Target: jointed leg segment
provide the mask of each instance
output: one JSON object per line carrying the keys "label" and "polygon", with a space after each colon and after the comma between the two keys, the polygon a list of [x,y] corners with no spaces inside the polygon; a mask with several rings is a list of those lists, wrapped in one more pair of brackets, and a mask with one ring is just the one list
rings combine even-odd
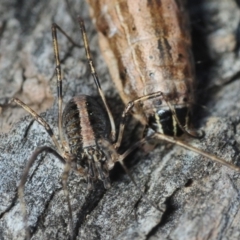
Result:
{"label": "jointed leg segment", "polygon": [[141,102],[149,100],[154,98],[158,98],[163,96],[163,93],[161,92],[155,92],[157,93],[148,94],[150,95],[143,96],[133,101],[129,102],[127,106],[125,108],[122,114],[121,121],[119,128],[119,131],[117,141],[115,144],[116,151],[120,146],[122,141],[122,139],[124,130],[126,122],[126,117],[127,117],[129,113],[135,105]]}
{"label": "jointed leg segment", "polygon": [[29,171],[32,166],[37,159],[38,155],[44,152],[47,152],[52,154],[56,156],[61,162],[65,163],[65,161],[59,153],[55,150],[50,147],[46,146],[42,146],[42,147],[37,148],[32,154],[25,168],[18,187],[18,195],[20,200],[22,213],[23,213],[24,222],[25,226],[26,236],[27,239],[30,239],[31,236],[29,228],[27,224],[27,215],[26,206],[24,198],[24,187],[28,177]]}

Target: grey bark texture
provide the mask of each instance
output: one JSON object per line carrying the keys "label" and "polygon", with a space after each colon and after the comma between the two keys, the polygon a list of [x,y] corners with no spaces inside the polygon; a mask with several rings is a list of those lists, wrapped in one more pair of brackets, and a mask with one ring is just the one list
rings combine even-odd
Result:
{"label": "grey bark texture", "polygon": [[[139,149],[127,159],[131,173],[148,197],[161,208],[162,212],[156,210],[144,199],[125,173],[119,168],[114,169],[112,176],[112,187],[107,191],[98,183],[94,191],[87,191],[85,179],[73,172],[69,176],[68,185],[73,213],[75,239],[93,240],[98,239],[226,239],[240,239],[240,174],[196,154],[170,144],[160,143],[148,154]],[[57,134],[57,122],[56,79],[53,75],[55,66],[51,38],[51,25],[54,21],[65,30],[75,41],[80,42],[81,36],[77,21],[72,18],[70,13],[75,16],[80,15],[85,21],[91,50],[103,90],[114,113],[115,119],[119,119],[123,106],[111,81],[105,64],[98,49],[97,36],[88,14],[87,4],[80,0],[70,2],[70,10],[64,1],[51,0],[47,1],[14,1],[0,0],[0,103],[5,103],[9,97],[17,96],[41,114]],[[239,116],[240,108],[240,91],[239,23],[240,17],[239,2],[232,0],[213,0],[199,1],[189,0],[188,6],[191,20],[193,43],[197,72],[196,108],[194,118],[196,129],[202,128],[206,133],[205,137],[199,140],[184,137],[184,141],[233,163],[239,166],[240,120]],[[0,122],[2,130],[0,138],[0,239],[24,239],[24,224],[19,202],[16,192],[23,170],[32,152],[39,146],[54,146],[45,129],[34,122],[25,141],[22,137],[32,118],[21,109],[13,106],[6,109],[1,107]],[[32,239],[69,239],[68,210],[61,182],[61,176],[64,166],[59,160],[49,154],[42,154],[31,169],[24,193],[28,212],[28,224],[31,229]],[[62,36],[58,33],[64,80],[63,79],[64,104],[75,94],[86,94],[97,97],[96,87],[89,73],[84,51],[73,46]],[[133,131],[130,126],[125,136],[125,146],[131,145]],[[207,106],[204,110],[200,105]]]}

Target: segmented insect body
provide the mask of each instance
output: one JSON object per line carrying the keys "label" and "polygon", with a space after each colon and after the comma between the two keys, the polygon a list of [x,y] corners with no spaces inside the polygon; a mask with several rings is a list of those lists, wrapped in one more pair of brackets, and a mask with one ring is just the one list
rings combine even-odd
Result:
{"label": "segmented insect body", "polygon": [[[99,33],[99,41],[102,52],[108,65],[111,76],[125,104],[144,95],[159,91],[164,94],[157,99],[153,99],[134,106],[134,114],[142,124],[150,126],[154,131],[169,135],[178,136],[182,134],[182,128],[179,127],[177,121],[187,129],[189,122],[189,114],[191,110],[191,105],[194,100],[193,94],[194,84],[194,70],[191,49],[191,42],[188,23],[188,18],[181,0],[164,0],[160,1],[156,0],[149,1],[143,0],[130,1],[118,0],[88,0],[90,7],[90,13],[93,18]],[[173,106],[176,117],[173,117],[173,110],[169,110],[169,104]]]}
{"label": "segmented insect body", "polygon": [[110,181],[108,175],[109,168],[107,164],[107,158],[105,154],[99,146],[98,148],[98,142],[102,139],[108,139],[110,135],[110,128],[108,116],[105,113],[105,111],[97,101],[92,97],[84,95],[80,95],[82,96],[77,96],[70,100],[66,106],[63,113],[63,127],[65,134],[68,139],[68,143],[71,155],[74,156],[77,166],[77,168],[83,169],[87,169],[87,173],[89,188],[91,187],[94,180],[99,179],[103,181],[106,188],[110,187]]}

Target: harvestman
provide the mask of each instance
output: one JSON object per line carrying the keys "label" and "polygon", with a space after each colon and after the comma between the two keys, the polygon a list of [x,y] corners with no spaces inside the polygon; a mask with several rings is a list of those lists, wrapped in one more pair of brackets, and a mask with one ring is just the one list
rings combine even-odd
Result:
{"label": "harvestman", "polygon": [[[52,26],[53,43],[56,65],[58,100],[58,126],[59,142],[48,123],[33,110],[17,98],[13,98],[9,103],[10,104],[13,102],[25,109],[35,120],[45,128],[54,143],[56,150],[47,146],[43,146],[36,149],[32,154],[23,173],[18,189],[18,192],[23,212],[25,225],[27,222],[27,213],[24,198],[24,188],[30,168],[37,158],[37,156],[43,152],[53,153],[65,166],[62,178],[63,189],[66,196],[69,212],[71,238],[73,232],[72,213],[70,203],[69,194],[67,188],[67,180],[70,169],[76,170],[80,174],[87,177],[89,190],[96,179],[101,180],[106,188],[110,188],[109,172],[113,167],[116,162],[120,162],[122,166],[136,186],[138,186],[126,168],[123,162],[124,158],[131,152],[146,141],[148,139],[144,138],[135,144],[120,156],[117,152],[122,140],[126,117],[129,112],[136,104],[153,98],[164,97],[162,93],[158,92],[147,95],[130,102],[126,107],[122,115],[122,120],[120,126],[117,141],[116,138],[116,130],[114,120],[103,93],[91,57],[85,29],[83,21],[79,18],[79,22],[83,38],[87,58],[94,80],[108,116],[104,117],[104,112],[95,100],[91,97],[84,95],[74,97],[68,103],[62,112],[62,79],[57,37],[57,28],[71,42],[76,45],[71,39],[58,25],[54,24]],[[195,152],[229,167],[240,172],[240,168],[213,155],[191,146],[185,143],[163,134],[155,133],[148,138],[158,138],[181,146]],[[97,116],[100,123],[95,124],[91,123],[90,119]],[[26,225],[26,233],[28,238],[30,238],[30,231]],[[110,121],[111,130],[108,129],[108,121]],[[92,109],[92,112],[88,109],[89,105]],[[67,121],[73,117],[74,121]],[[99,125],[102,127],[100,130]]]}
{"label": "harvestman", "polygon": [[[110,187],[109,172],[114,166],[116,162],[120,163],[133,182],[138,187],[144,198],[146,198],[130,174],[123,161],[130,153],[145,142],[148,138],[144,138],[136,143],[121,155],[116,152],[120,146],[124,129],[126,116],[135,103],[158,97],[162,93],[155,93],[150,96],[144,96],[130,103],[125,109],[122,115],[121,127],[116,140],[116,132],[115,123],[111,112],[108,106],[99,82],[91,56],[83,20],[79,19],[79,23],[83,38],[86,55],[91,71],[93,77],[106,112],[105,112],[94,98],[86,95],[75,96],[68,102],[63,112],[62,109],[62,79],[60,62],[57,35],[57,29],[73,44],[79,46],[73,42],[71,38],[56,24],[52,24],[52,31],[53,45],[56,64],[57,87],[58,97],[58,138],[54,133],[52,129],[44,119],[28,106],[20,100],[16,98],[12,98],[8,104],[16,103],[28,112],[39,124],[43,126],[51,138],[54,144],[56,149],[48,146],[42,146],[37,148],[32,154],[28,161],[20,181],[18,189],[18,193],[20,200],[23,213],[27,239],[31,238],[30,231],[27,225],[28,220],[26,206],[24,198],[24,187],[26,183],[29,171],[39,154],[43,152],[51,153],[56,157],[65,165],[62,177],[63,190],[67,201],[69,213],[70,234],[72,238],[73,230],[72,213],[67,185],[67,178],[71,169],[75,170],[81,175],[87,177],[88,185],[88,189],[91,189],[94,181],[98,180],[102,181],[106,189]],[[147,199],[154,207],[158,209],[156,205]]]}

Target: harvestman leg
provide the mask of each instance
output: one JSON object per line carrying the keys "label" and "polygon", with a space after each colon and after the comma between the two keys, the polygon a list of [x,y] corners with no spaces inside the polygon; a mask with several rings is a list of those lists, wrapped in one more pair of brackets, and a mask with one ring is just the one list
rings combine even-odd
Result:
{"label": "harvestman leg", "polygon": [[[111,151],[114,156],[114,160],[108,163],[108,169],[112,169],[116,162],[119,162],[123,168],[134,184],[140,192],[143,197],[155,208],[159,210],[158,206],[154,202],[149,199],[141,189],[141,188],[136,182],[127,168],[124,163],[123,160],[132,152],[147,141],[147,138],[144,138],[137,142],[121,155],[118,154],[117,151],[121,143],[126,122],[126,118],[129,111],[133,108],[134,104],[154,98],[162,96],[162,92],[155,92],[157,93],[150,94],[146,96],[141,97],[129,103],[122,114],[122,116],[119,133],[118,134],[117,142],[113,145],[103,139],[99,143],[101,146],[109,151]],[[99,94],[100,95],[108,114],[112,130],[111,135],[112,141],[115,142],[116,140],[116,130],[114,120],[111,112],[108,106],[104,95],[101,88],[99,81],[93,62],[91,55],[85,28],[84,21],[79,17],[78,19],[83,38],[87,58],[91,71],[91,73],[97,86]],[[107,155],[107,150],[106,153]]]}
{"label": "harvestman leg", "polygon": [[[111,112],[107,104],[107,102],[104,95],[100,85],[99,81],[91,55],[87,37],[86,32],[84,21],[79,17],[78,19],[83,39],[87,58],[91,71],[91,73],[94,79],[96,85],[98,89],[99,95],[100,95],[108,114],[111,125],[112,133],[112,141],[115,142],[116,140],[116,129],[113,117]],[[118,135],[117,141],[115,144],[115,149],[117,150],[121,144],[122,139],[125,126],[126,122],[126,117],[129,112],[134,106],[136,104],[140,102],[155,98],[162,96],[163,96],[162,92],[155,92],[157,93],[150,94],[139,98],[133,101],[129,102],[127,106],[123,112]]]}
{"label": "harvestman leg", "polygon": [[[67,161],[63,158],[66,158],[68,160],[66,154],[63,150],[61,145],[58,142],[51,128],[47,122],[33,110],[28,106],[17,98],[14,98],[10,100],[9,104],[13,103],[13,102],[20,106],[28,112],[39,124],[43,126],[53,141],[57,149],[57,151],[49,147],[45,146],[36,149],[32,154],[29,160],[22,176],[20,182],[18,189],[18,193],[20,200],[22,211],[23,211],[24,221],[26,232],[26,236],[29,240],[30,238],[30,233],[29,229],[27,225],[27,214],[25,202],[24,197],[24,188],[27,178],[27,176],[31,167],[35,161],[36,161],[39,154],[45,151],[46,152],[52,153],[54,155],[65,164],[65,168],[69,165],[69,161]],[[68,206],[70,206],[69,194],[68,193],[65,188],[66,188],[66,183],[63,183],[63,188],[67,198]],[[70,217],[72,217],[71,208],[69,209]],[[70,219],[70,227],[72,227],[72,219]]]}
{"label": "harvestman leg", "polygon": [[[76,43],[69,35],[65,33],[66,32],[62,30],[57,24],[53,23],[52,26],[52,34],[53,36],[53,31],[57,32],[56,31],[57,29],[67,38],[70,43],[72,43],[73,46],[80,48],[82,48],[82,46]],[[25,138],[27,138],[28,133],[31,127],[35,120],[34,118],[30,123],[25,132],[24,137]],[[58,94],[62,94],[62,83],[61,86],[58,87],[61,88],[58,92]],[[59,109],[62,109],[62,102],[58,103],[60,107]],[[58,66],[60,66],[60,61],[59,59],[57,67]],[[58,47],[56,43],[53,44],[56,44],[57,51],[58,51]],[[60,71],[61,73],[61,69],[59,69]],[[51,38],[54,39],[54,37]],[[59,122],[58,125],[59,127]],[[60,137],[60,132],[59,135]],[[53,47],[55,48],[55,46]],[[55,49],[54,50],[55,53]],[[56,69],[55,70],[56,72]],[[58,113],[59,115],[59,112]],[[61,122],[61,119],[60,120]]]}
{"label": "harvestman leg", "polygon": [[98,90],[100,96],[103,102],[109,118],[111,127],[111,139],[114,143],[116,139],[116,129],[114,120],[111,112],[108,106],[107,102],[100,85],[99,80],[99,79],[95,70],[95,68],[91,55],[87,37],[86,32],[84,21],[79,17],[78,19],[82,35],[83,38],[86,55],[88,62],[88,63],[90,67],[91,73],[93,77]]}
{"label": "harvestman leg", "polygon": [[[116,149],[118,149],[121,144],[124,128],[125,128],[126,118],[128,114],[134,106],[135,105],[140,102],[141,102],[155,98],[162,97],[164,100],[164,95],[163,93],[159,91],[159,92],[152,93],[139,98],[133,101],[130,101],[125,109],[122,114],[122,118],[121,120],[118,138],[116,143],[115,144]],[[169,108],[173,115],[173,116],[181,130],[188,135],[194,138],[202,138],[204,135],[204,133],[200,134],[199,136],[195,135],[192,134],[185,129],[182,125],[177,117],[176,112],[173,106],[166,100],[165,100],[168,105]],[[158,122],[159,124],[159,121]]]}
{"label": "harvestman leg", "polygon": [[[98,90],[100,96],[103,102],[109,118],[111,126],[111,137],[112,141],[115,141],[116,137],[116,129],[114,120],[112,114],[108,105],[105,97],[101,88],[99,81],[91,55],[85,28],[84,21],[80,18],[78,18],[79,23],[84,43],[84,46],[88,63],[90,67],[91,73],[93,77]],[[71,37],[66,34],[64,30],[61,29],[61,27],[54,23],[52,25],[52,32],[54,51],[56,63],[56,72],[58,84],[58,95],[59,113],[58,111],[59,119],[58,121],[59,129],[62,129],[62,117],[60,117],[62,114],[62,80],[60,63],[59,52],[57,41],[57,29],[74,45],[75,45],[79,47],[81,46],[77,44],[71,39]],[[60,135],[60,139],[64,139],[63,138],[62,130],[60,130],[59,135]]]}
{"label": "harvestman leg", "polygon": [[[64,193],[66,197],[69,211],[70,226],[71,239],[73,236],[73,222],[72,211],[70,201],[69,193],[67,187],[67,181],[69,173],[71,169],[71,167],[70,163],[72,159],[69,159],[69,154],[68,156],[69,151],[66,147],[66,142],[63,135],[62,114],[63,114],[62,107],[62,81],[61,66],[60,61],[58,44],[57,35],[57,28],[72,44],[76,45],[75,43],[57,24],[53,23],[52,26],[52,34],[54,53],[56,65],[57,86],[58,98],[58,128],[60,140],[63,146],[62,146],[65,150],[65,155],[68,155],[67,159],[62,176],[62,181]],[[80,174],[85,175],[84,170],[82,169],[78,171]]]}
{"label": "harvestman leg", "polygon": [[[31,167],[36,160],[39,154],[45,151],[46,152],[51,153],[61,160],[65,165],[64,171],[62,175],[63,188],[65,196],[66,196],[70,215],[70,229],[71,235],[73,231],[72,216],[72,212],[70,204],[69,194],[67,188],[67,181],[68,175],[70,168],[70,161],[68,153],[66,150],[64,145],[65,141],[63,136],[62,123],[62,82],[61,69],[59,55],[58,45],[57,40],[56,29],[59,29],[67,38],[71,43],[79,47],[81,45],[78,45],[59,27],[55,24],[53,24],[52,29],[53,41],[54,51],[56,63],[56,68],[58,96],[58,127],[60,140],[61,144],[60,145],[51,128],[47,122],[33,110],[24,103],[16,98],[11,99],[7,105],[11,104],[13,102],[20,106],[28,112],[34,119],[30,124],[31,125],[35,119],[39,124],[43,126],[53,141],[57,149],[57,151],[49,147],[45,146],[36,149],[32,154],[26,166],[18,188],[18,192],[22,208],[25,223],[26,227],[26,235],[29,240],[30,236],[30,232],[27,224],[27,215],[24,197],[24,187],[27,180],[27,176]],[[79,170],[79,173],[84,175],[84,171]],[[26,132],[31,128],[29,126]],[[28,133],[25,133],[25,138]]]}
{"label": "harvestman leg", "polygon": [[26,236],[27,239],[30,239],[30,232],[29,228],[27,224],[27,219],[28,221],[27,214],[26,205],[24,197],[24,187],[27,180],[28,174],[30,169],[40,153],[45,152],[50,153],[56,156],[61,162],[65,163],[65,161],[59,153],[55,150],[50,147],[46,146],[42,146],[42,147],[37,148],[32,154],[25,168],[18,187],[18,194],[20,201],[22,213],[23,213]]}
{"label": "harvestman leg", "polygon": [[75,46],[79,48],[83,47],[82,46],[76,43],[72,39],[62,28],[55,23],[53,23],[52,26],[52,37],[54,53],[56,66],[55,71],[56,71],[57,81],[57,85],[58,105],[58,128],[60,140],[62,142],[64,142],[63,132],[62,119],[62,81],[61,66],[59,54],[59,50],[57,36],[57,30],[61,32],[68,40],[70,42]]}
{"label": "harvestman leg", "polygon": [[184,142],[169,136],[162,134],[158,133],[154,133],[152,136],[153,140],[155,138],[180,146],[186,149],[196,153],[205,157],[212,160],[213,161],[221,164],[222,165],[226,166],[231,169],[236,170],[234,171],[240,172],[240,167],[239,167],[220,158],[214,155],[215,154],[208,153],[203,150],[199,149]]}
{"label": "harvestman leg", "polygon": [[[213,154],[208,153],[202,150],[190,145],[172,137],[159,133],[155,133],[150,137],[145,139],[144,142],[147,142],[147,139],[158,139],[163,140],[170,143],[175,144],[189,150],[199,154],[212,160],[228,167],[238,172],[240,172],[240,168],[239,167],[227,162],[224,160],[218,157]],[[125,125],[126,117],[129,111],[133,108],[136,103],[153,98],[159,97],[163,95],[163,93],[159,92],[158,92],[144,96],[129,103],[125,109],[122,115],[122,118],[117,142],[116,142],[115,146],[116,150],[120,145],[122,138]],[[175,111],[173,110],[171,105],[170,111],[171,110],[175,116],[175,120],[177,117]],[[184,129],[182,125],[177,121],[178,124]],[[192,137],[199,138],[200,138],[200,136],[194,136]],[[192,135],[186,131],[191,137]]]}
{"label": "harvestman leg", "polygon": [[[122,167],[133,183],[137,189],[140,193],[143,198],[152,206],[159,211],[162,212],[162,211],[157,205],[157,204],[150,199],[148,197],[143,191],[138,183],[137,183],[128,169],[125,165],[124,163],[124,159],[131,153],[136,149],[138,148],[150,139],[152,138],[150,137],[145,137],[147,138],[142,138],[142,139],[138,141],[125,151],[123,154],[119,155],[116,150],[115,146],[111,144],[107,141],[105,139],[101,139],[98,143],[100,146],[101,144],[102,149],[103,149],[107,150],[105,151],[106,155],[110,155],[109,152],[111,152],[111,155],[115,157],[110,161],[108,163],[108,169],[110,169],[111,170],[118,161]],[[111,159],[110,156],[109,159]]]}
{"label": "harvestman leg", "polygon": [[[58,105],[58,128],[60,140],[63,144],[64,139],[63,135],[62,122],[62,80],[61,67],[59,55],[58,41],[57,38],[57,29],[61,29],[54,23],[52,25],[52,37],[54,52],[55,59],[56,65],[55,72],[56,70],[57,82],[57,87]],[[70,38],[68,36],[63,33],[65,32],[60,30],[68,39]]]}
{"label": "harvestman leg", "polygon": [[125,108],[123,112],[121,117],[121,121],[119,129],[119,133],[118,135],[117,142],[115,143],[115,147],[117,150],[120,146],[122,141],[124,129],[126,124],[126,118],[129,113],[132,109],[137,103],[141,102],[155,98],[162,97],[163,95],[163,93],[161,92],[155,92],[157,93],[148,94],[150,95],[143,96],[133,101],[130,101],[126,107]]}
{"label": "harvestman leg", "polygon": [[32,109],[20,100],[16,98],[12,98],[9,102],[8,105],[13,103],[13,102],[20,106],[21,107],[29,113],[39,124],[43,126],[51,138],[55,145],[58,151],[58,152],[62,154],[63,152],[62,146],[58,143],[57,139],[54,134],[51,128],[47,122],[39,115]]}
{"label": "harvestman leg", "polygon": [[[240,168],[239,167],[227,162],[224,160],[218,157],[213,154],[208,153],[202,150],[190,145],[172,137],[159,133],[155,133],[149,137],[142,141],[147,143],[147,139],[158,139],[163,140],[170,143],[178,145],[184,148],[199,154],[212,160],[228,167],[236,171],[240,172]],[[123,112],[117,141],[115,144],[115,149],[118,149],[121,143],[125,126],[126,118],[129,112],[134,106],[136,103],[154,98],[160,97],[164,95],[163,94],[162,92],[155,92],[157,93],[150,94],[139,98],[133,101],[129,102],[127,106]],[[202,133],[201,136],[196,136],[191,134],[187,131],[186,131],[177,118],[176,113],[174,109],[170,103],[168,103],[169,107],[172,112],[173,115],[181,129],[186,133],[192,137],[196,138],[200,138],[204,135]]]}
{"label": "harvestman leg", "polygon": [[180,122],[177,116],[175,108],[174,108],[170,102],[166,101],[167,104],[169,108],[172,113],[173,116],[181,130],[186,134],[191,137],[195,138],[200,139],[205,135],[203,130],[201,133],[202,134],[193,134],[191,133],[183,127],[183,126]]}

